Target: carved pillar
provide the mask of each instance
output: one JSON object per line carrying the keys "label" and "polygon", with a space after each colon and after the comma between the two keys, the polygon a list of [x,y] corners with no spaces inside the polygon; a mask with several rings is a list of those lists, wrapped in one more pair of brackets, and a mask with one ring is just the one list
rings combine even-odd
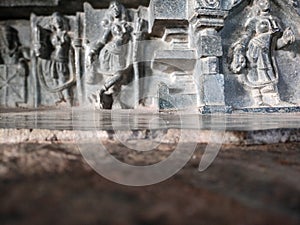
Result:
{"label": "carved pillar", "polygon": [[190,20],[190,34],[192,37],[192,47],[196,49],[197,53],[197,61],[194,74],[196,82],[198,82],[197,105],[203,113],[217,112],[221,111],[222,112],[226,111],[225,103],[224,84],[224,76],[220,71],[220,58],[223,54],[222,44],[222,40],[218,32],[224,25],[224,21],[229,11],[222,10],[219,0],[198,0],[196,3],[193,15]]}

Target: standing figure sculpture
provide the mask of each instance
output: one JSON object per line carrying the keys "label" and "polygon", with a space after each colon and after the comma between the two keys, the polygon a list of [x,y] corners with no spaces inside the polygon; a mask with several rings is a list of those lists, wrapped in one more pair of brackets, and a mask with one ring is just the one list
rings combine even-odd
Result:
{"label": "standing figure sculpture", "polygon": [[[125,78],[125,73],[130,67],[128,61],[130,54],[130,45],[132,29],[130,25],[128,11],[124,6],[117,1],[111,2],[104,19],[101,24],[104,29],[103,35],[91,49],[88,59],[89,67],[93,67],[97,66],[97,72],[102,74],[107,77],[105,83],[97,93],[95,97],[96,104],[96,108],[111,109],[116,95],[121,88],[122,82]],[[94,76],[94,73],[90,78]]]}
{"label": "standing figure sculpture", "polygon": [[[52,16],[52,22],[51,26],[52,30],[51,39],[51,43],[54,48],[52,55],[51,72],[51,76],[54,80],[57,86],[64,85],[70,78],[69,59],[69,55],[71,44],[71,40],[68,34],[67,25],[65,20],[63,16],[58,13],[54,13]],[[59,93],[60,101],[65,101],[71,105],[72,97],[72,92],[70,88],[68,88]]]}
{"label": "standing figure sculpture", "polygon": [[230,68],[235,74],[244,74],[243,80],[243,84],[250,89],[254,102],[253,107],[269,106],[285,106],[289,104],[280,100],[277,86],[279,78],[279,74],[274,51],[282,48],[296,41],[293,31],[289,28],[282,31],[277,19],[272,16],[270,12],[270,4],[269,0],[254,0],[251,10],[250,18],[246,21],[244,34],[232,47],[233,53],[233,57]]}
{"label": "standing figure sculpture", "polygon": [[0,31],[0,64],[3,64],[8,66],[11,65],[18,65],[18,73],[19,75],[24,77],[28,75],[28,66],[26,60],[24,56],[24,52],[25,52],[21,45],[19,38],[18,31],[14,28],[10,26],[6,25],[5,26],[1,26]]}
{"label": "standing figure sculpture", "polygon": [[20,42],[18,30],[8,25],[0,26],[0,105],[2,106],[9,107],[26,106],[28,98],[27,85],[27,77],[29,73],[28,61],[30,57],[29,56],[29,49],[22,46]]}
{"label": "standing figure sculpture", "polygon": [[18,31],[14,28],[10,26],[6,25],[0,27],[0,64],[4,64],[8,65],[17,64],[24,60],[23,53],[21,49],[21,45],[18,34]]}
{"label": "standing figure sculpture", "polygon": [[[71,39],[68,33],[68,23],[65,17],[57,12],[52,14],[50,21],[50,30],[46,30],[38,26],[37,29],[37,37],[36,52],[37,56],[41,58],[39,62],[39,78],[43,85],[50,93],[58,93],[59,99],[56,103],[66,102],[70,106],[72,105],[73,95],[72,87],[75,81],[71,76],[70,67]],[[52,82],[52,86],[47,84],[46,77],[50,78]]]}

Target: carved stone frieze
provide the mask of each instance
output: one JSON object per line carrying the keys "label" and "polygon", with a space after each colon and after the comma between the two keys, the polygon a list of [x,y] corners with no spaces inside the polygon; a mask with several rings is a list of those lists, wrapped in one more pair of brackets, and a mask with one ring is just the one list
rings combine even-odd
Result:
{"label": "carved stone frieze", "polygon": [[[53,11],[47,15],[32,15],[28,21],[26,29],[16,20],[12,23],[0,22],[0,79],[1,107],[26,107],[57,106],[61,107],[80,106],[102,109],[149,107],[162,110],[175,109],[197,109],[203,113],[242,111],[249,112],[263,112],[278,111],[287,112],[299,110],[300,100],[299,77],[300,65],[299,40],[300,18],[298,1],[280,0],[254,0],[250,1],[234,0],[151,0],[148,5],[129,7],[126,1],[111,1],[106,7],[95,8],[89,3],[85,3],[82,11],[67,15]],[[9,1],[12,6],[18,5],[15,1]],[[59,1],[51,1],[55,5]]]}

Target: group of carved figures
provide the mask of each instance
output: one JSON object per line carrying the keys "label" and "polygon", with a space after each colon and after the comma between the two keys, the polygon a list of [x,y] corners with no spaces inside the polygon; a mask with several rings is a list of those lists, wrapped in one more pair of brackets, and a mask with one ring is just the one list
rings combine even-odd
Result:
{"label": "group of carved figures", "polygon": [[[101,86],[97,92],[87,97],[97,108],[111,109],[113,104],[113,100],[116,94],[120,89],[121,84],[124,77],[124,71],[130,66],[127,62],[128,56],[128,44],[132,39],[133,26],[129,21],[129,15],[127,9],[117,1],[113,1],[106,12],[105,17],[101,22],[101,25],[104,30],[102,37],[99,38],[96,43],[92,43],[88,46],[89,50],[87,54],[86,67],[86,78],[85,83],[92,84],[99,72],[107,78],[103,86]],[[69,105],[73,105],[72,99],[74,99],[73,89],[75,84],[75,76],[70,74],[74,72],[75,68],[72,68],[74,55],[74,51],[72,51],[72,32],[69,32],[67,18],[58,13],[53,13],[48,31],[44,28],[37,26],[35,33],[37,38],[35,48],[35,52],[38,59],[39,76],[44,87],[51,92],[59,92],[59,98],[58,103],[65,102]],[[52,86],[48,84],[45,77],[51,77],[53,82]]]}
{"label": "group of carved figures", "polygon": [[[254,101],[253,107],[274,106],[291,106],[291,104],[281,101],[277,86],[279,75],[274,51],[281,49],[295,42],[295,35],[291,28],[282,30],[279,20],[270,14],[270,0],[254,0],[251,7],[251,12],[244,26],[245,28],[240,39],[237,40],[231,48],[231,54],[230,69],[233,73],[242,75],[240,80],[244,87],[249,90]],[[92,83],[99,73],[107,75],[103,86],[99,86],[98,91],[87,98],[98,108],[111,109],[116,95],[119,91],[130,68],[128,61],[128,54],[130,54],[129,43],[138,38],[143,21],[138,19],[135,25],[130,21],[128,10],[117,1],[112,1],[101,23],[104,32],[96,43],[89,44],[86,53],[86,83]],[[76,81],[74,63],[74,50],[72,43],[74,33],[70,32],[68,19],[59,13],[54,13],[46,27],[36,26],[34,31],[35,35],[34,46],[34,54],[37,59],[38,75],[41,85],[48,91],[58,95],[57,103],[66,103],[74,106],[74,92]],[[28,72],[27,63],[22,51],[17,31],[8,25],[1,29],[0,42],[0,64],[18,64],[22,75],[26,77]]]}

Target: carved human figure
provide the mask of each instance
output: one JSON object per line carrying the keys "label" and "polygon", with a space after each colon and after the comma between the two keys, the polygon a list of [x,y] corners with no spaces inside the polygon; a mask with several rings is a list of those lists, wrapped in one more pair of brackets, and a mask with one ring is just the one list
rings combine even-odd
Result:
{"label": "carved human figure", "polygon": [[3,64],[17,64],[19,61],[19,59],[23,58],[22,52],[21,52],[20,48],[21,46],[20,41],[18,35],[18,31],[12,27],[7,25],[1,27],[0,34],[0,54],[1,52],[0,63]]}
{"label": "carved human figure", "polygon": [[233,57],[230,68],[235,74],[245,74],[244,78],[242,82],[246,87],[250,88],[254,103],[253,107],[268,106],[286,106],[288,103],[281,101],[279,95],[277,85],[279,78],[278,70],[274,52],[294,42],[296,37],[290,27],[282,31],[277,18],[273,17],[270,12],[270,4],[269,0],[254,0],[250,17],[246,22],[245,29],[241,38],[232,46],[233,52]]}
{"label": "carved human figure", "polygon": [[0,93],[0,105],[11,107],[22,106],[26,106],[27,102],[27,94],[26,90],[27,84],[27,78],[29,71],[28,65],[29,55],[29,50],[21,45],[18,31],[11,26],[7,25],[0,26]]}
{"label": "carved human figure", "polygon": [[0,27],[0,64],[11,65],[18,65],[18,69],[19,75],[23,76],[27,75],[28,71],[28,66],[24,56],[21,44],[19,39],[18,32],[16,29],[10,26],[6,25]]}
{"label": "carved human figure", "polygon": [[[101,24],[104,29],[103,36],[91,48],[88,59],[88,67],[93,67],[97,65],[96,71],[108,77],[103,85],[96,95],[97,100],[96,101],[97,107],[107,109],[111,109],[115,97],[119,90],[126,71],[129,66],[127,62],[129,55],[129,43],[131,39],[131,35],[132,29],[130,25],[128,11],[124,6],[117,1],[112,1]],[[90,79],[91,81],[96,74],[91,74]]]}
{"label": "carved human figure", "polygon": [[[48,90],[54,93],[58,93],[59,99],[56,103],[66,102],[70,105],[72,105],[73,93],[72,86],[75,82],[71,82],[70,63],[71,41],[70,35],[68,33],[68,23],[65,17],[59,13],[55,11],[52,15],[50,19],[49,29],[49,33],[47,36],[46,32],[39,27],[38,30],[39,34],[37,35],[40,40],[37,41],[41,42],[37,44],[36,51],[41,53],[36,54],[41,58],[46,60],[39,60],[41,70],[39,75],[42,81]],[[51,88],[46,84],[45,79],[46,76],[50,76],[53,83]],[[41,48],[41,44],[45,46]]]}
{"label": "carved human figure", "polygon": [[[62,85],[66,83],[70,79],[69,60],[69,55],[71,44],[71,40],[67,29],[68,25],[65,19],[62,15],[58,13],[54,13],[52,16],[51,25],[52,30],[51,41],[54,50],[52,54],[51,75],[56,83],[58,85]],[[61,92],[60,97],[60,101],[66,101],[71,105],[72,97],[72,89],[68,88]]]}

